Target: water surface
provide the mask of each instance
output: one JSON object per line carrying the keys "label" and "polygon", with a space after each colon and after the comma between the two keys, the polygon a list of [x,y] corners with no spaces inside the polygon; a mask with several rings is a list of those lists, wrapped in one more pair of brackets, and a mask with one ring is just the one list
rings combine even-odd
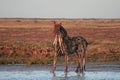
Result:
{"label": "water surface", "polygon": [[20,65],[0,65],[0,80],[120,80],[120,62],[115,62],[117,63],[111,62],[113,63],[87,63],[86,68],[86,70],[84,74],[77,74],[74,72],[75,66],[76,65],[69,65],[69,73],[68,71],[67,76],[65,76],[64,71],[64,66],[62,64],[58,64],[57,66],[57,70],[56,70],[55,74],[54,74],[50,72],[51,68],[51,65],[24,65],[26,64]]}

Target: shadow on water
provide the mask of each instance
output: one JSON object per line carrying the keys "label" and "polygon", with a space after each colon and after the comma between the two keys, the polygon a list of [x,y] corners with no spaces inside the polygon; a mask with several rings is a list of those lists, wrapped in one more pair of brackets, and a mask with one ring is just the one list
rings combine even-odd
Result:
{"label": "shadow on water", "polygon": [[80,73],[76,73],[75,75],[75,72],[70,72],[68,73],[66,72],[61,75],[59,73],[63,73],[61,72],[57,72],[57,73],[53,73],[53,80],[85,80],[84,74]]}
{"label": "shadow on water", "polygon": [[53,80],[84,80],[84,77],[76,76],[73,76],[69,77],[54,77]]}

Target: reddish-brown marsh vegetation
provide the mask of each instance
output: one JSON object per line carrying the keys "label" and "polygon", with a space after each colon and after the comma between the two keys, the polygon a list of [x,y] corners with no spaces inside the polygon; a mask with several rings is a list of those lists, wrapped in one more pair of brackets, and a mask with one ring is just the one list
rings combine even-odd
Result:
{"label": "reddish-brown marsh vegetation", "polygon": [[[30,63],[28,64],[35,63],[51,63],[53,55],[52,40],[53,42],[53,19],[0,19],[0,63]],[[67,29],[69,36],[80,35],[86,38],[89,44],[87,51],[87,61],[120,61],[120,20],[118,19],[79,19],[75,20],[56,19],[56,21],[61,22],[62,22],[63,26]],[[71,56],[70,59],[70,60],[74,61],[74,58],[73,60]]]}

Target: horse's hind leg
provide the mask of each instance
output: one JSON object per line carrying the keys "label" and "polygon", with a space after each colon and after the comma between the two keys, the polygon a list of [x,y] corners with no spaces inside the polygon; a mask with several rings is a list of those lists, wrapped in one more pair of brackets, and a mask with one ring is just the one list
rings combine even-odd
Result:
{"label": "horse's hind leg", "polygon": [[76,53],[77,65],[75,72],[77,73],[80,72],[81,66],[81,59],[80,61],[81,55],[77,53]]}
{"label": "horse's hind leg", "polygon": [[66,52],[65,54],[65,73],[69,72],[68,71],[68,56]]}
{"label": "horse's hind leg", "polygon": [[86,51],[85,49],[82,55],[82,74],[85,70],[85,66],[86,58],[85,60],[86,56]]}

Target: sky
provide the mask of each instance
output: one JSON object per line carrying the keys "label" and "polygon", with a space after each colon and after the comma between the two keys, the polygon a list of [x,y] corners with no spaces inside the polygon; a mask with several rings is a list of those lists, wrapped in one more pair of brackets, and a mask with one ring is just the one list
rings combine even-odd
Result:
{"label": "sky", "polygon": [[120,0],[0,0],[0,18],[120,18]]}

